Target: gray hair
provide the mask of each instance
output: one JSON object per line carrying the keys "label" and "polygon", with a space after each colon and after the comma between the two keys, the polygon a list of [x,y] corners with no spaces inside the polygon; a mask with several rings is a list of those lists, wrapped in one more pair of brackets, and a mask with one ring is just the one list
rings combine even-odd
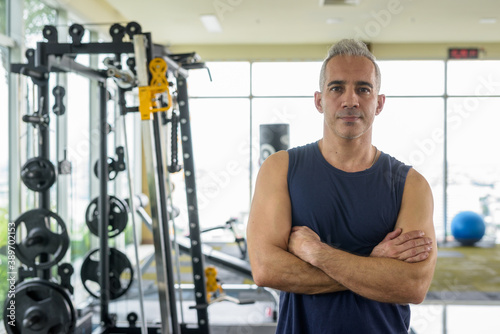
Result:
{"label": "gray hair", "polygon": [[320,75],[320,91],[322,91],[326,80],[326,69],[328,61],[338,55],[359,56],[368,58],[375,66],[376,88],[377,92],[381,86],[381,75],[379,67],[376,62],[376,58],[369,50],[365,43],[358,40],[350,39],[343,39],[337,43],[332,46],[328,52],[327,56],[322,65]]}

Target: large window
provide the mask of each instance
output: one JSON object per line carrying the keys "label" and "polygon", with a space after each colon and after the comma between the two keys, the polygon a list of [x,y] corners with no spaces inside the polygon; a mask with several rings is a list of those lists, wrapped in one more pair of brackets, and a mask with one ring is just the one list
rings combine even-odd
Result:
{"label": "large window", "polygon": [[[412,166],[426,177],[432,189],[435,204],[434,221],[439,241],[449,234],[451,220],[459,211],[471,210],[484,214],[487,222],[497,221],[500,217],[499,195],[495,180],[499,179],[500,156],[494,153],[494,143],[500,142],[500,136],[495,128],[500,119],[500,62],[496,61],[379,61],[382,74],[382,93],[387,96],[384,110],[375,120],[373,142],[381,150]],[[279,123],[289,124],[290,148],[320,139],[322,132],[322,117],[314,108],[313,93],[317,89],[321,62],[209,62],[214,82],[209,81],[207,73],[201,71],[193,72],[189,79],[195,156],[199,184],[202,190],[199,196],[204,203],[210,203],[210,210],[201,209],[200,221],[203,226],[220,224],[224,216],[234,215],[244,217],[249,208],[248,204],[259,166],[259,128],[260,124]],[[240,167],[238,176],[229,180],[227,185],[214,176],[224,172],[224,163],[236,160]],[[207,202],[207,193],[218,196]],[[225,187],[215,187],[214,179]],[[244,161],[250,161],[247,168]],[[250,182],[243,182],[246,176]]]}
{"label": "large window", "polygon": [[448,133],[448,222],[460,211],[471,210],[484,215],[487,226],[486,239],[495,239],[495,227],[500,218],[500,202],[499,175],[500,157],[496,152],[496,148],[500,140],[500,135],[497,129],[500,119],[500,61],[449,61],[447,75],[449,100],[447,105]]}
{"label": "large window", "polygon": [[6,0],[0,0],[0,34],[6,34],[7,28],[7,11]]}
{"label": "large window", "polygon": [[[0,144],[0,230],[0,290],[0,305],[2,305],[8,290],[7,271],[3,269],[7,267],[7,232],[8,222],[9,218],[8,213],[8,153],[8,145],[9,141],[8,134],[8,126],[9,122],[8,111],[8,73],[6,68],[8,56],[8,50],[0,46]],[[0,311],[1,316],[3,313],[3,307]]]}

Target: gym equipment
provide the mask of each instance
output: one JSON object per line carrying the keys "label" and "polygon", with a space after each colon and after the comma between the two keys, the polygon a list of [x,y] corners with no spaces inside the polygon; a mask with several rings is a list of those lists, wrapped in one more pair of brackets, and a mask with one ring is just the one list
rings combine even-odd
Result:
{"label": "gym equipment", "polygon": [[[134,254],[137,273],[139,298],[139,303],[141,318],[141,330],[143,334],[147,334],[147,328],[144,304],[142,274],[140,267],[139,250],[139,240],[137,234],[137,225],[136,223],[135,214],[131,215],[132,225],[132,230],[134,246]],[[126,121],[125,117],[126,113],[126,105],[125,103],[120,106],[121,110],[121,116],[123,127],[123,133],[125,146],[124,153],[125,160],[128,165],[131,166],[129,156],[129,152]],[[129,198],[128,204],[133,213],[135,212],[134,194],[132,178],[130,168],[128,168],[127,171]],[[132,312],[127,317],[130,327],[134,327],[138,318],[136,313]],[[119,93],[124,101],[124,90],[120,88]],[[141,197],[136,200],[141,202]]]}
{"label": "gym equipment", "polygon": [[63,98],[65,95],[65,91],[64,87],[60,86],[56,86],[52,91],[53,94],[55,99],[55,104],[54,104],[52,109],[54,113],[58,116],[63,115],[65,112],[65,107],[63,103]]}
{"label": "gym equipment", "polygon": [[65,224],[61,218],[53,212],[46,209],[33,209],[22,214],[14,223],[15,227],[16,239],[17,240],[18,231],[22,230],[25,234],[21,242],[14,244],[16,255],[21,262],[34,269],[48,269],[57,264],[64,256],[69,246],[70,241]]}
{"label": "gym equipment", "polygon": [[40,157],[36,157],[28,160],[23,166],[21,170],[21,178],[24,184],[31,190],[38,192],[42,192],[47,190],[55,183],[56,179],[56,173],[55,166],[48,159]]}
{"label": "gym equipment", "polygon": [[222,229],[226,229],[231,231],[234,237],[235,242],[239,249],[241,254],[241,259],[245,259],[247,254],[247,246],[246,239],[240,235],[239,235],[235,226],[235,224],[239,221],[235,218],[231,218],[227,221],[226,221],[224,225],[220,226],[216,226],[214,227],[201,230],[201,233],[204,233],[216,230]]}
{"label": "gym equipment", "polygon": [[[116,148],[116,153],[118,157],[116,161],[114,158],[109,157],[107,158],[108,168],[108,180],[114,180],[118,174],[120,172],[125,170],[126,169],[126,165],[124,159],[124,151],[123,147],[120,146]],[[98,168],[99,164],[99,160],[95,162],[94,169],[94,173],[99,179]]]}
{"label": "gym equipment", "polygon": [[[114,196],[109,196],[108,223],[108,238],[112,238],[118,235],[126,228],[128,221],[128,207],[125,201],[123,201]],[[99,236],[99,230],[98,217],[99,219],[98,201],[99,197],[95,197],[91,202],[87,208],[85,218],[86,216],[86,223],[89,229],[94,235]]]}
{"label": "gym equipment", "polygon": [[[16,294],[6,299],[5,306],[3,311],[5,328],[8,334],[27,334],[50,333],[59,334],[74,333],[77,315],[69,295],[66,290],[51,281],[36,278],[31,280],[18,283],[15,288]],[[14,316],[9,317],[13,311]]]}
{"label": "gym equipment", "polygon": [[[84,27],[74,23],[69,29],[71,42],[59,44],[56,27],[44,26],[43,35],[47,41],[37,43],[37,48],[26,53],[28,64],[11,64],[11,72],[30,76],[37,87],[38,112],[25,116],[24,120],[37,126],[40,157],[49,159],[49,102],[48,79],[52,73],[76,73],[97,83],[99,96],[99,122],[96,129],[99,133],[99,154],[96,173],[101,176],[99,180],[99,196],[97,200],[97,228],[99,232],[99,261],[87,261],[93,270],[82,270],[88,274],[101,273],[96,279],[97,290],[104,292],[99,295],[100,320],[93,331],[101,333],[138,333],[139,328],[121,328],[116,326],[116,319],[109,312],[110,291],[113,277],[118,276],[110,269],[119,270],[119,266],[110,263],[113,259],[109,245],[109,170],[114,173],[119,169],[113,164],[109,165],[107,136],[109,132],[107,105],[109,95],[106,86],[111,77],[118,84],[126,83],[139,90],[139,106],[126,107],[123,89],[119,88],[120,99],[117,104],[124,109],[122,115],[128,112],[141,111],[144,152],[147,160],[158,163],[146,164],[153,225],[161,317],[161,324],[147,327],[149,333],[187,333],[209,334],[207,311],[205,306],[198,310],[198,324],[178,324],[172,271],[171,246],[169,237],[167,212],[162,157],[166,155],[162,146],[157,111],[168,111],[173,105],[168,89],[169,84],[167,74],[176,78],[180,93],[179,102],[184,160],[192,156],[186,79],[188,75],[188,69],[207,68],[199,62],[196,54],[174,56],[164,46],[153,44],[150,33],[143,33],[139,24],[131,22],[125,28],[118,24],[113,25],[110,30],[112,42],[83,43]],[[193,275],[196,281],[196,302],[206,304],[202,254],[199,235],[198,220],[190,218],[191,235],[193,240]],[[112,64],[119,70],[123,69],[119,63],[122,56],[127,56],[127,65],[135,77],[133,81],[124,72],[104,71],[77,63],[75,56],[80,54],[103,55],[113,55],[117,62]],[[50,190],[39,193],[39,206],[43,209],[50,209]],[[194,188],[188,200],[190,215],[197,215],[196,193]],[[48,280],[52,274],[49,268],[39,272],[29,267],[25,275],[38,275]],[[185,176],[195,178],[192,163]],[[63,112],[57,100],[53,110],[57,114]],[[61,167],[61,171],[70,171],[71,165],[65,162]],[[169,99],[165,107],[161,105],[161,95]],[[62,91],[53,92],[55,99],[61,99]],[[154,115],[152,122],[148,121],[152,111]],[[119,260],[120,264],[127,267],[124,260]],[[41,259],[49,254],[41,254]],[[126,287],[117,291],[122,292]]]}
{"label": "gym equipment", "polygon": [[118,87],[127,90],[133,88],[135,84],[135,78],[133,73],[129,70],[125,70],[121,69],[115,65],[112,58],[108,57],[103,60],[104,66],[108,67],[107,71],[107,75],[114,80]]}
{"label": "gym equipment", "polygon": [[206,282],[207,297],[207,301],[208,305],[210,305],[217,302],[226,301],[232,302],[240,305],[253,304],[256,302],[253,300],[241,300],[231,296],[227,295],[219,282],[217,276],[217,272],[216,268],[212,266],[208,266],[205,270]]}
{"label": "gym equipment", "polygon": [[472,211],[464,211],[457,214],[452,220],[451,224],[451,228],[452,234],[457,241],[464,245],[470,246],[481,240],[485,233],[485,223],[482,216]]}
{"label": "gym equipment", "polygon": [[289,148],[289,124],[260,124],[260,163],[262,164],[267,157],[276,152],[280,150],[285,150]]}
{"label": "gym equipment", "polygon": [[[113,248],[109,248],[109,298],[113,300],[118,298],[125,294],[132,285],[134,272],[131,264],[126,255]],[[82,264],[81,271],[81,279],[85,289],[93,296],[100,299],[101,282],[100,281],[101,271],[99,266],[100,262],[100,258],[99,249],[95,249],[86,256]]]}
{"label": "gym equipment", "polygon": [[[158,291],[159,295],[162,323],[167,332],[170,327],[175,334],[180,332],[177,314],[177,305],[174,292],[174,285],[170,237],[168,229],[168,217],[165,209],[166,199],[164,179],[163,156],[160,138],[161,138],[159,129],[160,123],[158,112],[169,110],[158,106],[158,96],[165,93],[169,95],[167,75],[168,65],[163,58],[152,59],[152,55],[147,53],[151,46],[146,36],[138,34],[133,38],[137,77],[139,92],[139,110],[141,117],[141,126],[147,179],[151,203],[151,208],[153,227],[153,239],[155,250],[155,259],[158,281],[165,282],[163,286],[159,285]],[[151,123],[151,113],[153,113],[153,119]],[[148,79],[151,74],[151,81]]]}

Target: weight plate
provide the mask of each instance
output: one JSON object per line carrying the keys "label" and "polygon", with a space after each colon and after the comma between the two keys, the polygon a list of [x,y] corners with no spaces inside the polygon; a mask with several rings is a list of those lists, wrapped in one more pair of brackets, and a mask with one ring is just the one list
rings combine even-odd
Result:
{"label": "weight plate", "polygon": [[36,157],[28,160],[23,166],[21,170],[21,178],[24,184],[31,190],[39,192],[42,192],[48,189],[55,183],[56,179],[56,171],[54,166],[48,159],[40,157]]}
{"label": "weight plate", "polygon": [[[118,298],[126,293],[131,286],[133,279],[133,268],[127,256],[114,248],[109,248],[109,291],[110,299],[113,300]],[[100,256],[99,249],[95,249],[88,254],[82,263],[81,272],[81,280],[86,290],[94,297],[99,298],[100,296]]]}
{"label": "weight plate", "polygon": [[[126,228],[128,221],[128,208],[127,203],[114,196],[109,196],[109,207],[108,214],[109,212],[108,225],[108,237],[112,238],[116,236],[122,232]],[[99,197],[93,199],[87,208],[86,213],[86,223],[89,229],[94,235],[99,236],[99,220],[98,201]]]}
{"label": "weight plate", "polygon": [[64,256],[69,246],[70,240],[66,227],[62,218],[53,212],[46,209],[35,209],[23,213],[14,223],[15,226],[16,240],[23,240],[14,245],[17,258],[29,267],[37,269],[47,269],[57,264]]}
{"label": "weight plate", "polygon": [[[107,158],[108,166],[108,180],[114,180],[118,174],[119,170],[117,169],[116,162],[113,158],[109,157]],[[97,160],[94,166],[94,173],[99,179],[99,169],[98,171],[99,165],[99,160]]]}
{"label": "weight plate", "polygon": [[5,328],[8,334],[37,334],[44,333],[59,334],[74,333],[76,321],[76,312],[70,297],[68,293],[61,287],[55,283],[37,278],[19,283],[15,287],[16,294],[6,299],[4,309],[4,322]]}

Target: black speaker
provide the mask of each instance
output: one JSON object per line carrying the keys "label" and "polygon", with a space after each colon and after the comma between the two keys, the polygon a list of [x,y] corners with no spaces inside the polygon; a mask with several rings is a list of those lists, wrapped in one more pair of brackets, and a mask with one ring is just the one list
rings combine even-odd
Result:
{"label": "black speaker", "polygon": [[260,124],[260,159],[259,161],[261,165],[267,157],[276,152],[282,150],[287,150],[289,147],[289,124]]}

